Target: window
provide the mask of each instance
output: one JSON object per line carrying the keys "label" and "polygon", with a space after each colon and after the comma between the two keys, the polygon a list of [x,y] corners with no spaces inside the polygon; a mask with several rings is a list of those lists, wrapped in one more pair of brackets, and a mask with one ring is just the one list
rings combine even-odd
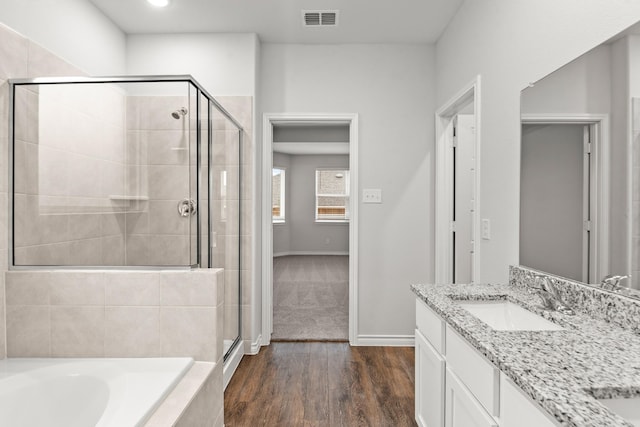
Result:
{"label": "window", "polygon": [[349,220],[349,170],[323,170],[316,170],[316,210],[315,219],[319,222],[345,222]]}
{"label": "window", "polygon": [[281,223],[285,222],[285,169],[273,168],[272,173],[272,223]]}

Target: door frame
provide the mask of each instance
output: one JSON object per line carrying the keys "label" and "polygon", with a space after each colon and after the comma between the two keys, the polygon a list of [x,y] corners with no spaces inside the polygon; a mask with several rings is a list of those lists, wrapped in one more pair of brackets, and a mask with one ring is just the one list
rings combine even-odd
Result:
{"label": "door frame", "polygon": [[595,137],[593,141],[595,145],[591,152],[596,158],[592,162],[593,168],[591,172],[594,177],[591,198],[596,205],[590,208],[594,217],[592,219],[593,241],[591,245],[593,254],[590,275],[593,283],[609,272],[609,209],[610,191],[609,187],[610,181],[610,147],[609,114],[571,114],[567,113],[553,114],[532,114],[521,114],[521,124],[565,124],[590,125],[595,128]]}
{"label": "door frame", "polygon": [[358,327],[358,203],[359,199],[358,178],[358,114],[348,113],[264,113],[263,118],[262,194],[262,329],[261,345],[269,345],[273,328],[273,249],[271,172],[273,167],[273,124],[349,124],[349,146],[350,190],[349,207],[350,211],[349,230],[349,339],[350,345],[357,345]]}
{"label": "door frame", "polygon": [[472,260],[471,283],[477,282],[480,277],[480,198],[481,120],[481,76],[478,75],[455,95],[435,112],[435,170],[436,174],[435,181],[435,282],[440,284],[451,283],[452,279],[453,257],[451,239],[451,220],[453,213],[453,161],[452,154],[453,138],[451,130],[453,125],[453,118],[472,102],[475,119],[475,184],[472,189],[472,194],[475,202],[472,223],[472,235],[474,242]]}

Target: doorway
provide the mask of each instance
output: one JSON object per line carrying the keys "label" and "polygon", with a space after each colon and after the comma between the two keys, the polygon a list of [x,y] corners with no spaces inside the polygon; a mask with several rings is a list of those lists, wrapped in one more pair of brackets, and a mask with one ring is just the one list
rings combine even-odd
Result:
{"label": "doorway", "polygon": [[435,277],[436,283],[475,283],[479,276],[479,244],[480,233],[479,208],[480,120],[480,77],[478,76],[436,112],[436,224]]}
{"label": "doorway", "polygon": [[[339,300],[344,305],[346,317],[341,339],[347,339],[354,346],[357,339],[357,193],[357,115],[265,114],[263,122],[263,209],[262,331],[261,344],[268,345],[272,339],[286,339],[288,332],[281,327],[286,326],[280,317],[277,334],[274,334],[274,304],[278,304],[277,310],[291,308],[287,315],[299,317],[294,323],[302,321],[300,316],[307,314],[298,302],[303,301],[313,308],[314,302],[309,299],[314,294],[334,308]],[[348,141],[333,141],[331,137],[321,143],[311,135],[320,131],[345,129]],[[335,335],[320,336],[308,330],[305,338],[305,328],[292,325],[290,329],[302,334],[293,339],[338,339]],[[347,285],[343,290],[313,290],[317,283],[313,277],[329,279],[325,285],[338,287],[340,280]],[[307,131],[307,135],[292,138],[290,135]],[[282,137],[282,131],[289,132],[289,137]],[[320,231],[321,235],[313,234],[313,228]],[[334,298],[326,297],[328,291]],[[333,318],[326,323],[335,323]],[[288,247],[282,241],[289,241]],[[322,310],[321,304],[315,309]]]}
{"label": "doorway", "polygon": [[608,155],[607,116],[545,116],[523,115],[521,135],[520,254],[520,264],[586,283],[595,283],[608,268],[608,205],[608,173],[605,166]]}

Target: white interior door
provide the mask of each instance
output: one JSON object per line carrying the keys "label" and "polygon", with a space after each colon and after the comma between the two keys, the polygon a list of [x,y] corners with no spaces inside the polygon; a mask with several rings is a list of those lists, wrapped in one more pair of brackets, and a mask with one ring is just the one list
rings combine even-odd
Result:
{"label": "white interior door", "polygon": [[470,114],[458,114],[454,119],[454,153],[453,157],[454,165],[454,204],[453,213],[454,217],[453,240],[454,263],[453,268],[453,283],[473,283],[473,275],[474,251],[475,247],[473,226],[475,215],[475,207],[474,192],[476,175],[475,166],[476,149],[475,138],[475,117]]}

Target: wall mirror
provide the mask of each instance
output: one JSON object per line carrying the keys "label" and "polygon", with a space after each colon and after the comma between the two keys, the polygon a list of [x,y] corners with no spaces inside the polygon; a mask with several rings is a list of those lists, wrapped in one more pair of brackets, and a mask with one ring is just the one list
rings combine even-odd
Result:
{"label": "wall mirror", "polygon": [[[640,289],[640,22],[526,88],[521,95],[520,261],[522,265],[600,287],[602,279],[608,275],[632,276],[620,282],[624,288]],[[629,295],[636,292],[624,289],[619,291]]]}

